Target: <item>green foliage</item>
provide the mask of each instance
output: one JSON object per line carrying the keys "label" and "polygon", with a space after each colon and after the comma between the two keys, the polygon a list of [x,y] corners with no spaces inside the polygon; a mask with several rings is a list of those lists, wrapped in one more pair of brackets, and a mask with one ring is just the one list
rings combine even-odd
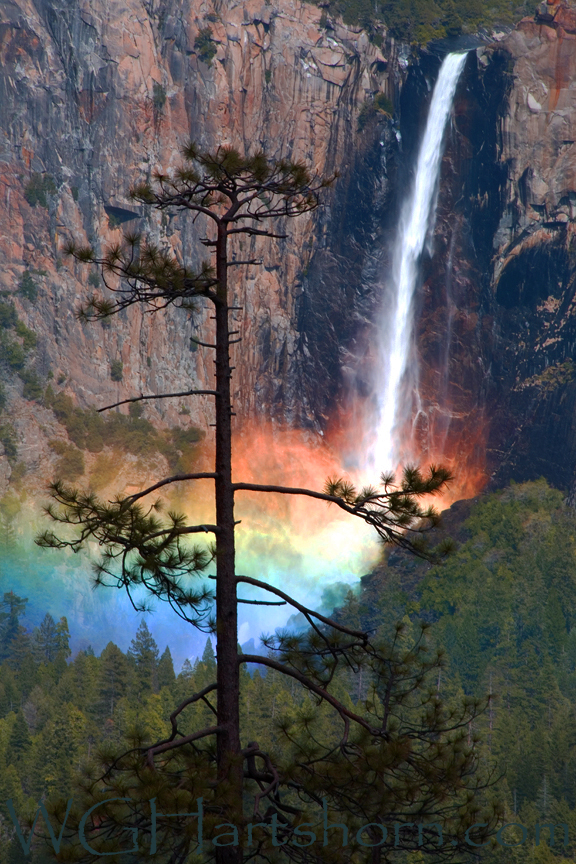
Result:
{"label": "green foliage", "polygon": [[0,337],[0,362],[4,363],[11,371],[18,371],[24,368],[26,359],[26,355],[22,346],[17,342],[2,334]]}
{"label": "green foliage", "polygon": [[546,392],[550,392],[573,381],[576,376],[576,365],[572,359],[568,359],[560,363],[554,364],[547,367],[542,372],[531,377],[525,380],[520,384],[518,389],[524,389],[527,387],[535,386]]}
{"label": "green foliage", "polygon": [[39,204],[43,207],[48,207],[47,195],[52,195],[56,193],[56,187],[52,175],[47,174],[34,173],[25,187],[24,194],[26,201],[33,207]]}
{"label": "green foliage", "polygon": [[7,329],[14,327],[18,321],[16,310],[12,302],[6,303],[0,300],[0,328]]}
{"label": "green foliage", "polygon": [[18,336],[22,338],[22,346],[25,352],[33,351],[37,346],[37,337],[35,333],[24,325],[22,321],[18,320],[15,325],[15,331]]}
{"label": "green foliage", "polygon": [[139,692],[158,692],[158,674],[159,654],[158,647],[144,619],[140,625],[128,651],[128,657],[135,663]]}
{"label": "green foliage", "polygon": [[194,42],[194,48],[202,61],[209,65],[210,65],[217,52],[217,48],[212,36],[212,29],[208,26],[200,30]]}
{"label": "green foliage", "polygon": [[[10,371],[17,372],[24,382],[24,397],[31,399],[40,399],[42,395],[42,389],[35,371],[24,369],[27,354],[37,347],[37,338],[35,333],[24,325],[18,318],[13,303],[0,302],[0,360]],[[21,341],[20,343],[1,330],[7,330],[12,328]]]}
{"label": "green foliage", "polygon": [[383,93],[378,93],[375,97],[364,101],[360,109],[358,117],[358,131],[362,131],[365,127],[368,121],[379,114],[388,117],[392,117],[394,109],[391,100]]}
{"label": "green foliage", "polygon": [[24,398],[28,400],[41,402],[44,396],[44,388],[36,372],[29,369],[25,369],[18,373],[24,384],[23,391]]}
{"label": "green foliage", "polygon": [[18,452],[17,447],[17,437],[14,427],[8,422],[7,422],[0,425],[0,442],[4,448],[4,452],[9,462],[12,466],[16,464]]}
{"label": "green foliage", "polygon": [[[433,623],[429,631],[436,646],[445,652],[446,664],[439,681],[440,692],[448,698],[494,694],[488,714],[473,727],[482,733],[507,778],[500,787],[510,809],[516,809],[517,817],[507,819],[528,825],[551,820],[552,814],[565,813],[559,820],[576,825],[576,743],[566,735],[567,719],[576,709],[576,513],[563,503],[563,494],[541,480],[510,487],[479,499],[460,529],[462,544],[443,567],[415,570],[398,559],[363,581],[361,595],[349,599],[341,613],[344,621],[367,627],[380,626],[390,635],[398,618],[415,622],[418,617]],[[528,848],[516,852],[515,862],[537,863]],[[487,851],[482,859],[497,864],[506,860]]]}
{"label": "green foliage", "polygon": [[116,382],[121,382],[123,378],[123,363],[120,359],[116,359],[111,362],[110,371],[111,379]]}
{"label": "green foliage", "polygon": [[[178,428],[160,432],[147,420],[140,416],[140,408],[136,406],[132,407],[129,416],[118,413],[110,413],[106,417],[93,410],[84,410],[75,406],[70,396],[62,392],[55,394],[50,384],[45,391],[45,404],[53,410],[58,420],[65,428],[70,439],[78,448],[92,452],[100,452],[104,446],[110,447],[139,456],[150,455],[157,451],[167,458],[171,468],[190,468],[196,459],[198,445],[204,437],[203,431],[195,427],[182,430]],[[109,472],[102,463],[101,468],[108,476]]]}
{"label": "green foliage", "polygon": [[203,440],[204,432],[196,427],[192,426],[186,429],[181,429],[177,427],[172,428],[167,434],[168,441],[162,445],[161,451],[168,461],[170,468],[176,472],[183,472],[190,471],[196,462],[198,453],[198,445]]}
{"label": "green foliage", "polygon": [[162,111],[166,102],[166,92],[163,86],[159,82],[154,81],[153,86],[153,103],[155,110]]}
{"label": "green foliage", "polygon": [[70,187],[72,196],[74,202],[77,202],[79,197],[79,189],[77,186],[73,185]]}
{"label": "green foliage", "polygon": [[38,290],[36,285],[29,270],[25,270],[18,287],[21,294],[32,303],[36,303],[38,296]]}
{"label": "green foliage", "polygon": [[0,382],[0,413],[4,411],[7,403],[7,398],[5,389],[4,385]]}
{"label": "green foliage", "polygon": [[385,93],[379,92],[374,98],[374,105],[377,111],[380,111],[386,114],[391,115],[393,114],[393,105],[391,100],[387,97]]}
{"label": "green foliage", "polygon": [[85,470],[85,465],[83,453],[76,447],[59,440],[52,440],[50,444],[51,449],[59,455],[60,457],[55,467],[55,477],[68,481],[73,481],[84,474]]}
{"label": "green foliage", "polygon": [[533,4],[511,0],[494,0],[488,5],[479,0],[404,0],[381,0],[375,4],[370,0],[330,0],[329,6],[322,0],[311,0],[323,7],[322,18],[326,27],[328,10],[331,15],[342,16],[345,23],[362,26],[376,42],[379,36],[378,25],[385,25],[393,37],[404,42],[426,44],[429,40],[456,36],[463,32],[468,33],[474,32],[480,26],[493,26],[500,23],[510,24],[533,11]]}
{"label": "green foliage", "polygon": [[39,662],[47,664],[55,661],[58,655],[62,654],[67,657],[70,655],[69,642],[70,636],[66,617],[62,617],[57,625],[50,613],[46,613],[39,627],[34,629],[33,638],[33,650]]}
{"label": "green foliage", "polygon": [[157,685],[159,689],[166,687],[172,688],[176,681],[176,677],[173,664],[172,656],[169,647],[167,646],[158,663],[157,670]]}
{"label": "green foliage", "polygon": [[437,526],[440,518],[439,513],[430,505],[426,507],[420,506],[419,498],[436,495],[451,478],[450,472],[445,468],[432,465],[425,475],[417,468],[408,466],[404,469],[401,482],[396,487],[393,474],[381,474],[379,488],[370,486],[357,490],[351,482],[338,478],[328,478],[323,492],[348,513],[362,516],[373,527],[384,544],[392,542],[419,557],[439,562],[452,550],[452,542],[447,539],[434,548],[430,547],[425,533]]}

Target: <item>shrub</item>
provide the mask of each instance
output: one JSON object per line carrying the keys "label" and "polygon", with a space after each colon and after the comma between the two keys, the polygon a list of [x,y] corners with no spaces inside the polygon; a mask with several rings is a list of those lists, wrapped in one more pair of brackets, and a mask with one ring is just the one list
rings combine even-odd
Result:
{"label": "shrub", "polygon": [[121,461],[117,452],[111,454],[100,454],[97,459],[90,476],[90,485],[93,490],[96,491],[110,485],[114,480],[118,474],[120,467]]}
{"label": "shrub", "polygon": [[12,522],[21,510],[21,504],[17,495],[10,489],[0,500],[0,513],[5,520],[9,522]]}
{"label": "shrub", "polygon": [[15,331],[18,336],[22,338],[24,351],[27,352],[36,348],[37,346],[37,337],[35,333],[24,325],[22,321],[18,320],[15,326]]}
{"label": "shrub", "polygon": [[16,484],[26,475],[27,469],[25,463],[21,461],[18,461],[13,465],[10,479],[12,483]]}
{"label": "shrub", "polygon": [[30,400],[40,401],[44,394],[43,388],[40,379],[34,370],[24,369],[19,374],[22,381],[24,382],[23,395],[25,399]]}
{"label": "shrub", "polygon": [[55,474],[58,478],[72,481],[83,475],[85,471],[84,457],[81,451],[74,446],[58,440],[49,441],[50,448],[60,456],[55,468]]}
{"label": "shrub", "polygon": [[169,430],[168,438],[163,440],[159,449],[167,460],[171,470],[177,472],[185,472],[190,470],[196,461],[198,449],[198,444],[204,439],[204,432],[196,427],[190,427],[187,429],[182,429],[177,426]]}
{"label": "shrub", "polygon": [[57,191],[52,175],[46,174],[34,173],[25,187],[24,196],[27,202],[33,207],[39,204],[44,208],[48,207],[47,194],[53,194]]}
{"label": "shrub", "polygon": [[166,93],[164,88],[159,82],[153,82],[153,104],[155,109],[159,111],[163,109],[166,102]]}
{"label": "shrub", "polygon": [[77,186],[73,185],[72,187],[71,185],[71,193],[74,201],[77,202],[79,197],[79,190]]}
{"label": "shrub", "polygon": [[49,384],[44,397],[46,406],[52,409],[57,419],[64,426],[71,441],[80,449],[86,449],[92,452],[99,452],[106,446],[138,456],[148,456],[154,453],[161,453],[168,461],[171,469],[185,470],[192,465],[196,458],[198,446],[204,437],[204,432],[196,427],[186,429],[174,428],[165,432],[157,431],[150,422],[141,416],[141,406],[137,403],[132,404],[129,416],[118,413],[111,413],[105,418],[94,410],[84,410],[75,406],[71,398],[62,392],[55,394],[52,388]]}
{"label": "shrub", "polygon": [[0,412],[2,412],[6,406],[7,400],[5,389],[3,384],[1,382],[0,384]]}
{"label": "shrub", "polygon": [[117,359],[112,361],[110,369],[111,377],[112,381],[118,382],[122,381],[123,377],[123,362]]}
{"label": "shrub", "polygon": [[[377,4],[370,0],[330,0],[329,8],[330,14],[343,16],[345,23],[362,26],[373,41],[377,42],[382,22],[388,28],[390,35],[397,39],[408,43],[416,41],[422,44],[430,40],[456,35],[463,31],[472,32],[481,25],[490,26],[496,23],[512,23],[527,14],[533,14],[533,5],[515,0],[492,0],[489,4],[474,0],[431,0],[381,0]],[[323,7],[321,23],[327,19],[326,12],[327,0],[312,0]]]}
{"label": "shrub", "polygon": [[0,361],[6,364],[12,371],[17,371],[23,368],[26,360],[25,352],[20,344],[6,337],[0,338]]}
{"label": "shrub", "polygon": [[15,466],[18,454],[17,445],[17,440],[16,433],[13,426],[9,423],[0,424],[0,443],[3,445],[5,454],[10,464]]}
{"label": "shrub", "polygon": [[209,65],[210,65],[217,52],[217,48],[212,36],[212,31],[210,27],[206,27],[201,29],[194,43],[194,48],[202,61]]}
{"label": "shrub", "polygon": [[6,303],[0,300],[0,327],[6,329],[14,327],[18,321],[17,314],[13,302]]}
{"label": "shrub", "polygon": [[38,292],[36,284],[33,279],[30,272],[27,269],[23,274],[18,287],[21,294],[32,303],[36,303],[38,296]]}
{"label": "shrub", "polygon": [[365,100],[360,109],[358,117],[358,131],[362,131],[365,127],[368,121],[378,113],[384,114],[390,117],[393,113],[393,106],[391,100],[383,93],[378,93],[375,98]]}
{"label": "shrub", "polygon": [[381,92],[375,96],[374,101],[374,106],[377,111],[380,111],[392,116],[394,110],[392,102],[387,95]]}

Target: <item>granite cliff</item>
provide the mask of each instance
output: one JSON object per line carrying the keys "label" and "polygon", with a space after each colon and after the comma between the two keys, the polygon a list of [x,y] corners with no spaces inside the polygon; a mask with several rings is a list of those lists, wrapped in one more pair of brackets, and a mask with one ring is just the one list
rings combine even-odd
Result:
{"label": "granite cliff", "polygon": [[[156,389],[182,389],[211,382],[210,358],[189,340],[207,320],[206,309],[193,316],[174,311],[153,322],[134,309],[111,327],[79,325],[73,314],[81,298],[98,286],[88,272],[60,255],[61,242],[69,237],[103,244],[119,237],[120,225],[145,231],[182,252],[192,264],[203,258],[202,227],[136,210],[126,195],[132,179],[178,163],[178,147],[192,136],[207,148],[223,142],[307,161],[321,175],[339,169],[341,176],[323,210],[285,226],[287,240],[253,244],[249,252],[263,258],[263,266],[238,276],[236,290],[243,341],[236,355],[236,410],[243,417],[258,415],[320,432],[344,422],[351,398],[369,398],[366,369],[370,362],[370,334],[402,194],[408,181],[432,86],[446,45],[413,54],[384,36],[379,48],[358,28],[344,26],[315,7],[292,0],[106,2],[77,0],[7,0],[0,13],[0,246],[5,264],[0,277],[4,308],[13,302],[19,323],[5,310],[2,351],[7,402],[1,431],[6,455],[1,461],[3,490],[14,470],[32,489],[51,476],[74,426],[54,394],[63,393],[81,410]],[[476,485],[540,475],[567,488],[576,464],[572,415],[576,407],[576,368],[573,364],[576,192],[576,9],[565,1],[545,4],[510,33],[494,34],[470,54],[458,91],[455,120],[446,151],[434,242],[427,260],[418,318],[423,406],[417,434],[423,454],[443,453],[466,464]],[[177,400],[146,408],[146,416],[159,428],[205,429],[211,421],[210,402],[197,399],[184,406]],[[372,100],[381,91],[394,105],[394,120]],[[143,481],[155,463],[138,464]],[[13,359],[16,344],[28,359]],[[88,469],[100,457],[87,455]],[[72,431],[74,444],[87,440]],[[41,400],[48,383],[53,395]]]}
{"label": "granite cliff", "polygon": [[[320,174],[349,169],[357,148],[357,116],[368,95],[394,84],[388,71],[396,69],[362,31],[326,20],[319,9],[296,0],[232,2],[100,3],[7,0],[0,13],[0,115],[3,119],[0,159],[0,244],[3,261],[1,286],[22,324],[36,335],[37,346],[24,370],[42,389],[50,378],[54,393],[65,393],[81,410],[144,392],[188,389],[191,382],[211,386],[210,354],[192,345],[189,337],[206,323],[207,309],[193,318],[175,310],[153,321],[134,310],[110,327],[78,325],[74,314],[82,297],[99,286],[93,274],[61,257],[61,243],[70,236],[104,245],[119,238],[121,228],[139,229],[183,252],[188,262],[197,263],[206,253],[198,241],[203,227],[138,212],[127,197],[130,184],[159,166],[167,170],[179,162],[179,148],[192,137],[206,148],[229,143],[241,148],[263,147],[269,156],[304,160]],[[316,406],[294,392],[296,354],[305,349],[296,323],[303,276],[319,229],[318,222],[304,217],[284,227],[289,239],[251,249],[263,258],[263,267],[238,276],[236,286],[243,340],[236,358],[236,410],[245,416],[256,410],[272,416],[288,414],[317,425]],[[67,434],[50,409],[31,399],[20,367],[7,361],[7,408],[15,434],[10,445],[30,476],[42,482],[53,470],[56,457],[47,442],[56,438],[66,447]],[[210,400],[195,399],[183,407],[176,399],[147,406],[147,417],[160,426],[207,426],[211,419]],[[12,469],[3,459],[5,484]],[[14,344],[7,324],[4,334],[10,346]]]}

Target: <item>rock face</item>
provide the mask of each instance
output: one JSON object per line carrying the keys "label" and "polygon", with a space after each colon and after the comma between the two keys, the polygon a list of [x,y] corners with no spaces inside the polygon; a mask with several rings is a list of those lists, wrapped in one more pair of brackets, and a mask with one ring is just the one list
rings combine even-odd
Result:
{"label": "rock face", "polygon": [[[208,308],[191,315],[175,309],[153,319],[134,308],[110,327],[78,324],[74,314],[79,302],[98,286],[87,270],[62,257],[61,242],[71,237],[102,246],[119,239],[121,227],[146,231],[196,265],[206,254],[199,242],[208,226],[139,211],[126,196],[132,181],[178,164],[180,147],[191,137],[207,148],[227,144],[306,161],[319,174],[342,173],[323,210],[278,227],[288,239],[234,246],[234,255],[263,258],[263,266],[237,275],[234,289],[242,340],[235,353],[235,408],[242,417],[261,416],[320,432],[351,424],[350,405],[369,400],[372,330],[403,192],[407,187],[441,54],[430,50],[415,57],[389,40],[378,49],[363,32],[329,19],[321,9],[295,0],[177,0],[116,3],[112,0],[6,0],[0,11],[0,250],[3,260],[0,286],[38,342],[23,369],[3,360],[10,420],[16,432],[17,457],[27,470],[31,489],[51,475],[56,457],[48,441],[67,438],[52,410],[37,398],[49,380],[84,409],[140,394],[212,385],[210,351],[195,347],[189,337],[210,331]],[[432,252],[423,262],[424,282],[417,319],[423,409],[415,432],[421,455],[449,459],[467,476],[460,488],[470,495],[484,483],[543,476],[567,488],[576,467],[576,387],[574,298],[576,261],[576,7],[563,1],[541,4],[535,18],[525,19],[509,35],[470,53],[457,95],[455,121],[447,143]],[[212,419],[210,401],[195,398],[183,413],[181,399],[147,404],[146,414],[156,425],[206,428]],[[369,101],[380,90],[395,104],[394,120]],[[13,444],[0,421],[0,437],[14,467]],[[12,468],[2,459],[0,493],[5,489]],[[8,324],[1,333],[16,332],[18,346],[27,338]],[[35,372],[35,395],[26,370]]]}
{"label": "rock face", "polygon": [[[449,380],[454,391],[447,401],[455,407],[456,433],[459,442],[483,429],[475,448],[486,447],[485,469],[493,484],[542,476],[564,489],[570,485],[576,464],[576,443],[572,419],[576,393],[572,360],[575,343],[574,299],[576,263],[576,7],[563,2],[542,4],[534,19],[524,19],[506,39],[470,56],[461,92],[454,132],[447,151],[445,195],[441,198],[437,240],[438,254],[431,263],[421,328],[424,344],[430,337],[442,305],[439,272],[449,272],[452,338]],[[428,373],[443,367],[438,358],[439,343],[433,353],[425,348]],[[463,419],[466,432],[457,428]]]}
{"label": "rock face", "polygon": [[[207,227],[135,210],[127,196],[130,184],[159,166],[166,171],[179,163],[179,148],[192,137],[207,149],[228,143],[246,150],[262,147],[269,156],[305,160],[319,174],[331,174],[337,166],[347,177],[356,165],[357,116],[366,97],[381,89],[393,90],[395,65],[359,30],[330,21],[318,8],[293,0],[229,2],[185,0],[163,3],[68,0],[7,0],[0,12],[0,202],[1,288],[13,298],[19,318],[39,338],[33,364],[41,383],[52,373],[55,390],[62,389],[81,407],[100,406],[132,395],[212,385],[212,358],[206,349],[191,350],[190,337],[208,322],[209,311],[202,308],[194,318],[175,310],[153,320],[134,308],[108,329],[99,324],[81,327],[74,318],[79,302],[98,286],[89,282],[89,270],[62,258],[61,245],[69,237],[101,247],[121,238],[119,227],[142,230],[179,251],[189,263],[199,263],[207,251],[198,243]],[[289,239],[251,245],[249,257],[262,255],[264,266],[236,277],[235,298],[242,308],[236,318],[244,340],[236,353],[235,409],[245,416],[257,411],[318,426],[321,409],[297,391],[299,353],[306,352],[305,329],[296,326],[306,312],[300,300],[311,251],[330,215],[306,217],[278,227]],[[57,432],[52,412],[22,397],[22,381],[8,374],[9,413],[21,444],[19,457],[41,481],[54,462],[45,442]],[[207,426],[211,419],[211,402],[197,398],[189,405],[190,415],[178,414],[179,400],[147,404],[147,415],[158,424]]]}
{"label": "rock face", "polygon": [[[576,243],[576,6],[564,2],[542,4],[535,18],[524,19],[509,35],[470,53],[456,96],[454,123],[447,138],[432,249],[422,262],[423,278],[416,324],[422,406],[415,429],[415,449],[422,457],[449,462],[457,473],[460,494],[471,495],[488,482],[494,485],[544,476],[560,488],[569,489],[576,469],[576,439],[573,418],[576,407],[575,325]],[[409,68],[400,99],[402,152],[393,156],[397,165],[392,200],[397,202],[408,181],[429,95],[441,58],[431,51],[422,53]],[[356,293],[354,309],[366,312],[358,333],[368,333],[388,262],[393,220],[386,228],[381,221],[362,260],[365,294]],[[362,392],[362,348],[350,341],[349,367],[353,368],[355,392]]]}

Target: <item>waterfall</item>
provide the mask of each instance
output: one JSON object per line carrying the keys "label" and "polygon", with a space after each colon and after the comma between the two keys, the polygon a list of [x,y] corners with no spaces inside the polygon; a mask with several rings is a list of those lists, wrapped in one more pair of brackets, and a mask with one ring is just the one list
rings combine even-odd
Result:
{"label": "waterfall", "polygon": [[433,93],[424,135],[419,152],[414,183],[402,207],[400,220],[395,240],[390,279],[379,326],[378,366],[375,385],[377,394],[378,414],[376,437],[369,460],[378,470],[395,470],[400,458],[410,457],[410,453],[403,452],[399,439],[405,432],[407,422],[418,408],[419,399],[417,362],[413,348],[413,326],[414,296],[418,286],[419,262],[426,243],[434,228],[439,178],[443,152],[444,134],[450,115],[457,83],[466,59],[467,54],[448,54],[443,62]]}

